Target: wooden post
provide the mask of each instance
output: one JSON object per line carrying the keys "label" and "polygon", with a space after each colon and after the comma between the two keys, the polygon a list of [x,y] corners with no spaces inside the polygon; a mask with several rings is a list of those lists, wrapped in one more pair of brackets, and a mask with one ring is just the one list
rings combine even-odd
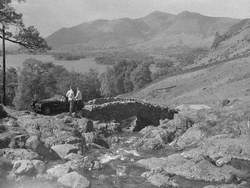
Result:
{"label": "wooden post", "polygon": [[3,76],[2,74],[3,78],[3,86],[2,84],[3,96],[2,101],[3,105],[6,105],[6,58],[5,43],[5,26],[3,22],[2,25],[2,50],[3,64],[2,68]]}

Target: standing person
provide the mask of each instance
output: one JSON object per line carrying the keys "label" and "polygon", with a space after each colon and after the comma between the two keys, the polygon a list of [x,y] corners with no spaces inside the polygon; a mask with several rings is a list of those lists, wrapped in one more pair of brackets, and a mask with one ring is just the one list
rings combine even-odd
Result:
{"label": "standing person", "polygon": [[77,90],[75,98],[76,102],[77,110],[80,110],[82,107],[83,102],[82,99],[82,94],[79,88],[77,86]]}
{"label": "standing person", "polygon": [[71,88],[67,91],[66,96],[68,99],[69,105],[69,109],[70,115],[73,113],[74,109],[74,92],[72,88],[70,87]]}

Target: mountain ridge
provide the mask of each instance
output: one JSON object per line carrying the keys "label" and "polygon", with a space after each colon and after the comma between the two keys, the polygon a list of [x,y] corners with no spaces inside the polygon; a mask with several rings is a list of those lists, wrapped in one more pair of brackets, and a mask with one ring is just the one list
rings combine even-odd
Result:
{"label": "mountain ridge", "polygon": [[98,49],[121,48],[126,48],[128,47],[137,50],[151,49],[159,47],[167,49],[169,47],[179,45],[190,45],[196,47],[211,46],[216,32],[223,33],[227,31],[231,26],[240,21],[239,19],[219,17],[213,17],[205,16],[201,14],[187,11],[182,12],[176,15],[159,11],[155,11],[145,16],[133,19],[131,18],[123,18],[110,20],[102,19],[94,20],[96,21],[87,22],[68,28],[63,28],[59,30],[47,37],[47,43],[55,49],[70,49],[89,50]]}

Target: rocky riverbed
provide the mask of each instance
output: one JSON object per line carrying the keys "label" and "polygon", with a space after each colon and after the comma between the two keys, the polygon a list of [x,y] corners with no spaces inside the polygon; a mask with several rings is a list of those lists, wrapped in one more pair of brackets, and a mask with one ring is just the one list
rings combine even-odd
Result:
{"label": "rocky riverbed", "polygon": [[[72,118],[65,113],[54,116],[45,116],[27,111],[17,111],[0,107],[0,188],[45,188],[68,188],[143,188],[166,187],[189,188],[250,188],[250,127],[248,119],[249,112],[247,107],[242,105],[217,108],[212,108],[202,105],[184,105],[178,108],[179,113],[174,115],[173,119],[161,119],[158,126],[149,124],[143,128],[140,124],[140,130],[133,132],[139,121],[137,116],[118,116],[125,118],[117,120],[88,119],[79,114]],[[119,103],[115,108],[119,111]]]}

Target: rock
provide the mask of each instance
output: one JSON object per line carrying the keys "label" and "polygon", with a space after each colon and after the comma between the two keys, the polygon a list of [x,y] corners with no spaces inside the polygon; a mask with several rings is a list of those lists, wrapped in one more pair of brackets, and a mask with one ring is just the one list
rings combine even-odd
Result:
{"label": "rock", "polygon": [[17,160],[19,161],[15,161],[13,166],[13,170],[16,175],[35,175],[35,168],[32,162],[33,161],[27,160]]}
{"label": "rock", "polygon": [[29,160],[40,159],[40,156],[36,153],[30,150],[24,149],[17,149],[7,148],[5,149],[1,149],[0,152],[0,156],[4,157],[9,160]]}
{"label": "rock", "polygon": [[77,161],[83,160],[84,158],[82,155],[74,153],[71,153],[64,157],[65,160],[72,161],[74,160]]}
{"label": "rock", "polygon": [[[250,139],[247,135],[245,136],[238,137],[234,138],[229,135],[219,135],[211,137],[210,138],[206,140],[206,142],[202,145],[201,149],[203,153],[203,155],[207,156],[212,160],[215,162],[219,159],[222,158],[227,159],[226,161],[229,162],[228,159],[238,159],[246,160],[250,161],[250,148],[248,142],[249,144]],[[218,164],[220,163],[218,160]]]}
{"label": "rock", "polygon": [[230,156],[226,156],[228,157],[223,157],[218,159],[218,161],[217,159],[215,163],[216,165],[216,166],[220,167],[224,165],[225,164],[229,163],[232,159]]}
{"label": "rock", "polygon": [[127,167],[125,166],[118,165],[116,168],[116,176],[120,177],[124,177],[128,175],[126,173]]}
{"label": "rock", "polygon": [[38,136],[31,136],[26,142],[26,146],[27,148],[32,150],[42,156],[46,159],[51,160],[56,160],[60,158],[54,151],[46,147],[43,142],[42,142]]}
{"label": "rock", "polygon": [[7,117],[8,114],[7,113],[4,109],[2,105],[0,105],[0,119]]}
{"label": "rock", "polygon": [[69,124],[73,122],[73,118],[69,116],[65,116],[67,117],[64,117],[63,122],[67,124]]}
{"label": "rock", "polygon": [[180,114],[175,114],[174,117],[174,119],[168,121],[165,126],[168,127],[169,127],[173,130],[171,131],[175,130],[175,137],[179,137],[180,136],[188,129],[193,126],[194,122],[192,119],[184,115]]}
{"label": "rock", "polygon": [[70,144],[60,144],[62,145],[58,145],[52,146],[52,150],[53,150],[59,155],[61,159],[64,159],[64,157],[71,153],[77,153],[79,149],[77,149],[79,148],[75,146]]}
{"label": "rock", "polygon": [[142,135],[133,145],[139,149],[144,150],[155,150],[163,148],[168,142],[169,138],[168,140],[169,135],[168,131],[159,127],[155,127],[149,126],[140,131],[141,136]]}
{"label": "rock", "polygon": [[152,184],[155,186],[160,187],[167,187],[176,188],[180,186],[175,182],[175,180],[169,177],[170,176],[163,171],[165,170],[157,169],[159,170],[155,170],[143,173],[141,176],[145,178]]}
{"label": "rock", "polygon": [[72,172],[70,173],[69,173],[65,175],[58,179],[58,182],[67,187],[74,188],[88,188],[90,185],[90,183],[85,177],[81,175],[76,172]]}
{"label": "rock", "polygon": [[87,166],[85,162],[85,157],[84,159],[78,160],[73,160],[69,161],[66,163],[64,164],[68,166],[73,170],[71,171],[83,171],[81,170],[88,168],[85,166]]}
{"label": "rock", "polygon": [[71,153],[64,157],[64,159],[68,162],[63,165],[69,166],[72,170],[77,171],[79,171],[85,168],[85,157],[82,156],[82,155],[74,153]]}
{"label": "rock", "polygon": [[32,160],[32,162],[36,171],[37,174],[41,174],[45,172],[46,168],[46,166],[44,162],[40,160]]}
{"label": "rock", "polygon": [[162,168],[166,173],[171,174],[172,174],[184,177],[188,179],[195,180],[210,182],[229,182],[239,171],[234,168],[233,167],[228,165],[224,165],[223,167],[217,167],[208,161],[204,159],[203,159],[199,161],[192,161],[194,160],[184,158],[181,154],[174,154],[167,157],[157,158],[143,159],[138,161],[137,164],[138,164],[146,168],[151,170],[159,168]]}
{"label": "rock", "polygon": [[71,170],[71,169],[69,165],[65,164],[60,164],[58,165],[57,165],[47,170],[47,174],[55,178],[59,178],[66,174],[67,174],[72,171]]}
{"label": "rock", "polygon": [[182,149],[188,147],[196,145],[201,143],[202,140],[205,139],[206,134],[198,127],[192,127],[190,128],[181,136],[180,137],[177,142],[178,143],[176,143],[178,147]]}

